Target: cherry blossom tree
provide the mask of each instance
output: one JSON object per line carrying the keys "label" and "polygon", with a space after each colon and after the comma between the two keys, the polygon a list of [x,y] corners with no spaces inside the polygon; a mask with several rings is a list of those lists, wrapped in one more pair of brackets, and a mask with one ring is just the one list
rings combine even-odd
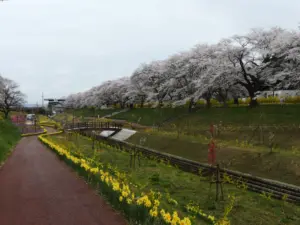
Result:
{"label": "cherry blossom tree", "polygon": [[19,85],[14,81],[0,76],[0,112],[3,112],[5,118],[8,118],[8,116],[13,107],[17,107],[22,106],[25,102],[25,96],[19,89]]}
{"label": "cherry blossom tree", "polygon": [[181,105],[189,101],[189,112],[198,98],[205,98],[208,108],[212,98],[216,98],[226,106],[226,103],[229,98],[234,98],[236,103],[238,103],[238,98],[247,96],[251,98],[250,106],[253,107],[257,105],[256,96],[258,92],[266,90],[289,89],[295,89],[300,88],[300,35],[299,31],[291,31],[279,28],[272,28],[270,29],[254,29],[246,35],[238,35],[225,39],[214,45],[196,45],[190,50],[175,54],[164,60],[159,60],[141,64],[133,73],[130,78],[127,77],[104,82],[88,91],[69,96],[66,102],[76,107],[97,106],[119,104],[123,108],[127,104],[139,103],[141,107],[147,102],[157,102],[160,107],[164,101],[171,101],[176,105]]}
{"label": "cherry blossom tree", "polygon": [[281,83],[282,81],[291,77],[291,71],[287,65],[290,61],[288,52],[292,49],[294,50],[292,42],[295,38],[296,35],[291,32],[278,28],[273,28],[269,30],[255,29],[247,35],[241,36],[235,36],[222,42],[228,58],[232,64],[233,68],[233,71],[236,75],[235,79],[236,83],[244,87],[248,92],[249,96],[251,99],[250,106],[256,106],[257,102],[255,98],[256,93],[259,91],[267,90]]}

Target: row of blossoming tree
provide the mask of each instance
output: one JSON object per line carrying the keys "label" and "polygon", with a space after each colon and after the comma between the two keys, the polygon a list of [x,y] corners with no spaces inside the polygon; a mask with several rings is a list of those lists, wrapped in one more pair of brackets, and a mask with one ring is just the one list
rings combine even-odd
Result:
{"label": "row of blossoming tree", "polygon": [[238,35],[222,40],[216,44],[198,44],[189,50],[175,54],[164,60],[159,60],[141,64],[130,77],[107,81],[85,92],[70,95],[66,99],[66,104],[71,107],[76,108],[119,104],[122,108],[129,104],[139,104],[142,108],[145,102],[155,102],[161,105],[164,101],[172,102],[173,106],[189,103],[189,111],[198,99],[204,99],[208,108],[211,104],[211,99],[216,99],[225,105],[228,99],[237,99],[241,97],[249,97],[251,106],[257,106],[256,94],[261,91],[270,90],[292,90],[300,88],[300,32],[296,30],[288,30],[276,27],[269,29],[254,29],[246,35]]}

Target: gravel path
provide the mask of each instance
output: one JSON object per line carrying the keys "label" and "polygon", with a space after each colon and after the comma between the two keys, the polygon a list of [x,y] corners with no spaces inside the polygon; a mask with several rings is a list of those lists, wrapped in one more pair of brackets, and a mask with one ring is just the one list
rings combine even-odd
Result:
{"label": "gravel path", "polygon": [[113,211],[95,191],[88,187],[88,185],[81,179],[63,162],[58,159],[54,153],[49,150],[38,141],[37,137],[28,137],[21,140],[12,154],[0,170],[0,224],[7,225],[107,225],[125,225],[126,221],[122,216]]}

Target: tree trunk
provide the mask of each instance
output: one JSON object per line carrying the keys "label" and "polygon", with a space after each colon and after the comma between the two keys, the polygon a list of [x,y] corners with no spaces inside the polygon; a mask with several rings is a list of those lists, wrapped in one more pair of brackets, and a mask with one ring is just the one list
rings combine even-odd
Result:
{"label": "tree trunk", "polygon": [[258,106],[258,103],[256,98],[255,97],[254,91],[250,90],[249,92],[250,98],[250,102],[249,106],[250,108],[254,108]]}
{"label": "tree trunk", "polygon": [[251,97],[250,103],[249,106],[250,108],[254,108],[258,106],[259,106],[259,104],[257,100],[257,99]]}
{"label": "tree trunk", "polygon": [[192,111],[192,107],[194,103],[194,98],[191,98],[189,103],[188,112],[191,113]]}
{"label": "tree trunk", "polygon": [[159,108],[163,107],[163,101],[161,100],[159,100]]}
{"label": "tree trunk", "polygon": [[209,98],[204,99],[206,100],[206,108],[211,108],[211,99]]}
{"label": "tree trunk", "polygon": [[9,111],[5,111],[4,113],[5,119],[8,119]]}
{"label": "tree trunk", "polygon": [[239,105],[239,103],[238,98],[234,98],[234,104]]}
{"label": "tree trunk", "polygon": [[250,86],[246,87],[247,90],[249,94],[250,100],[249,106],[250,108],[254,108],[258,106],[259,105],[256,98],[255,97],[255,92],[251,86],[249,87]]}

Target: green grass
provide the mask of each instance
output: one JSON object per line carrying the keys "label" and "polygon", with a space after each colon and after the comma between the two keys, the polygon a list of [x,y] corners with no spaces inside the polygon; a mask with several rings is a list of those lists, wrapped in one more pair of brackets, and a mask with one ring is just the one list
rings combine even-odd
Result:
{"label": "green grass", "polygon": [[7,120],[2,120],[0,117],[0,164],[5,161],[10,152],[17,142],[20,140],[21,136],[19,131],[17,127],[14,126],[11,122]]}
{"label": "green grass", "polygon": [[[218,218],[223,217],[224,209],[228,203],[227,197],[224,202],[214,203],[214,189],[210,189],[208,180],[195,175],[183,172],[175,168],[155,161],[142,158],[140,167],[133,169],[129,167],[129,163],[130,157],[128,153],[113,149],[109,149],[97,143],[95,152],[92,151],[92,142],[84,137],[77,135],[70,137],[62,135],[47,137],[57,144],[73,152],[80,153],[87,157],[94,157],[98,161],[115,166],[121,171],[126,173],[130,182],[136,185],[136,191],[140,192],[152,190],[159,191],[165,196],[167,192],[179,203],[178,206],[170,205],[164,198],[161,201],[162,206],[171,211],[175,210],[179,211],[181,215],[185,215],[184,206],[191,201],[197,204],[205,212]],[[249,225],[266,224],[270,225],[281,224],[292,224],[296,225],[300,219],[300,210],[299,206],[294,205],[280,201],[266,199],[258,194],[239,189],[232,185],[226,184],[224,188],[225,195],[232,194],[236,196],[237,200],[229,217],[232,225]],[[195,224],[207,224],[206,222],[198,218]]]}
{"label": "green grass", "polygon": [[[112,117],[114,119],[119,119],[126,120],[130,122],[141,123],[139,124],[150,126],[164,123],[167,125],[170,123],[188,123],[193,124],[193,127],[207,127],[212,123],[216,124],[222,121],[223,124],[243,125],[246,126],[255,124],[276,125],[300,125],[300,104],[282,106],[278,105],[262,105],[259,107],[252,109],[245,106],[224,108],[216,107],[208,109],[204,108],[194,109],[192,113],[188,113],[188,108],[138,108],[129,110],[129,111],[118,114]],[[97,116],[102,117],[121,110],[122,109],[109,109],[103,110],[97,109],[97,110],[85,108],[83,109],[78,109],[74,110],[75,117],[90,117]],[[72,115],[72,111],[67,111],[70,118]],[[57,117],[63,116],[65,114],[58,114]]]}
{"label": "green grass", "polygon": [[[160,123],[171,117],[171,119],[163,123],[158,132],[145,132],[142,130],[127,140],[132,143],[139,144],[140,138],[146,136],[147,140],[146,145],[154,149],[192,159],[201,162],[207,162],[207,151],[210,138],[209,132],[210,124],[222,124],[219,129],[221,133],[216,138],[220,148],[217,153],[217,159],[224,167],[260,176],[300,185],[300,105],[287,105],[283,107],[279,105],[261,105],[260,107],[252,109],[245,107],[215,108],[207,109],[203,108],[188,114],[186,108],[176,109],[136,109],[116,115],[114,118],[125,119],[129,121],[136,121],[141,118],[139,123],[143,125],[152,125],[154,121]],[[269,155],[270,147],[270,132],[274,132],[274,149],[275,153]]]}
{"label": "green grass", "polygon": [[138,123],[144,125],[150,126],[160,124],[172,118],[183,115],[187,113],[187,109],[183,108],[174,108],[176,109],[168,108],[159,108],[155,109],[147,108],[140,108],[136,109],[133,109],[123,113],[118,114],[112,117],[112,119],[117,119],[126,120],[130,122]]}
{"label": "green grass", "polygon": [[251,109],[247,107],[224,108],[220,108],[202,109],[191,115],[188,118],[193,124],[195,126],[209,125],[211,123],[218,123],[221,121],[225,124],[245,125],[262,124],[270,125],[274,124],[281,125],[287,125],[300,124],[300,119],[299,115],[300,111],[300,105],[288,105],[283,107],[276,105],[266,105]]}
{"label": "green grass", "polygon": [[[293,184],[300,185],[300,148],[292,150],[276,150],[272,153],[269,152],[270,150],[261,146],[243,147],[237,145],[231,142],[227,142],[217,139],[217,144],[219,147],[216,151],[216,160],[220,163],[222,167],[247,173],[271,179],[279,180],[285,182]],[[161,151],[187,158],[196,161],[204,163],[208,163],[208,147],[209,139],[202,136],[180,135],[178,138],[176,133],[158,132],[138,132],[127,140],[127,141],[138,145],[140,140],[143,136],[147,138],[145,146]]]}
{"label": "green grass", "polygon": [[177,108],[173,109],[169,108],[163,108],[151,109],[147,108],[143,109],[134,109],[127,112],[116,115],[112,118],[119,119],[124,119],[133,122],[137,122],[138,119],[141,118],[139,123],[143,125],[153,125],[153,123],[160,123],[168,119],[179,117],[178,121],[172,119],[172,123],[183,123],[190,122],[195,127],[201,127],[210,125],[212,123],[218,123],[221,121],[225,124],[247,125],[252,124],[269,124],[294,125],[292,124],[300,125],[300,104],[298,105],[287,105],[283,107],[279,105],[265,105],[252,109],[245,107],[214,108],[206,109],[205,108],[199,109],[192,113],[188,114],[186,108]]}
{"label": "green grass", "polygon": [[[91,108],[85,108],[81,109],[78,109],[74,110],[74,115],[77,117],[98,117],[99,114],[99,117],[104,117],[102,116],[110,115],[111,113],[120,111],[123,109],[95,109],[95,110]],[[71,114],[73,112],[68,111],[67,112]]]}

